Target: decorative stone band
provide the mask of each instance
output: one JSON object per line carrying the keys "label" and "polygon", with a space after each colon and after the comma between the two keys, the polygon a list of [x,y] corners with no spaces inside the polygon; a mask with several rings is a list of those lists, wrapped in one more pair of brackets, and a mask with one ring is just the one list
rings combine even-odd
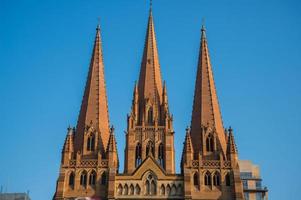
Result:
{"label": "decorative stone band", "polygon": [[[90,159],[88,160],[81,160],[79,164],[80,165],[76,165],[76,160],[70,160],[69,165],[69,167],[97,167],[98,165],[98,160],[94,159]],[[100,164],[100,167],[108,167],[108,160],[102,160]]]}
{"label": "decorative stone band", "polygon": [[221,166],[221,162],[220,161],[216,161],[208,160],[201,162],[200,166],[198,160],[192,160],[192,163],[191,164],[192,168],[196,168],[200,167],[205,168],[221,168],[219,167],[226,168],[231,168],[231,162],[229,161],[225,161],[223,162],[223,166]]}

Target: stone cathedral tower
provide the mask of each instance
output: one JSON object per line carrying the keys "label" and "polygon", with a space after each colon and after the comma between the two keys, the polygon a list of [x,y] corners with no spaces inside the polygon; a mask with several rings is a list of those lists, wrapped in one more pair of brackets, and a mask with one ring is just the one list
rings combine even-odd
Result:
{"label": "stone cathedral tower", "polygon": [[234,139],[233,130],[224,128],[218,101],[208,49],[207,41],[204,26],[201,30],[201,40],[195,87],[192,116],[190,128],[187,128],[182,155],[180,175],[175,172],[175,159],[173,118],[169,111],[166,85],[162,80],[152,10],[150,9],[139,78],[134,87],[132,106],[127,118],[127,129],[125,133],[125,160],[123,173],[118,172],[119,164],[114,129],[110,127],[104,73],[104,68],[101,44],[100,27],[97,27],[95,41],[83,99],[76,128],[68,128],[66,139],[63,147],[61,164],[54,200],[112,199],[172,199],[227,200],[244,200],[242,184],[239,174],[238,155]]}

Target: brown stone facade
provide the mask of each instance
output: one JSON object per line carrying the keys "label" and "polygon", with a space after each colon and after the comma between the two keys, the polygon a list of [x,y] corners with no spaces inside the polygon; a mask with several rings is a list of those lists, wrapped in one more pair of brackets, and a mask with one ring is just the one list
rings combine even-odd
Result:
{"label": "brown stone facade", "polygon": [[223,125],[215,87],[204,26],[202,30],[198,68],[197,72],[191,123],[190,127],[186,129],[186,135],[182,155],[180,175],[175,172],[175,159],[173,117],[169,111],[167,89],[166,85],[162,80],[152,12],[150,9],[144,48],[139,78],[134,87],[131,112],[127,115],[127,123],[124,172],[119,173],[119,163],[116,143],[113,126],[109,127],[109,116],[104,74],[104,69],[101,44],[100,27],[97,27],[95,43],[80,112],[76,128],[68,128],[66,138],[62,152],[62,159],[55,193],[53,199],[57,200],[102,199],[185,199],[220,200],[244,200],[238,162],[238,156],[232,128],[225,129]]}

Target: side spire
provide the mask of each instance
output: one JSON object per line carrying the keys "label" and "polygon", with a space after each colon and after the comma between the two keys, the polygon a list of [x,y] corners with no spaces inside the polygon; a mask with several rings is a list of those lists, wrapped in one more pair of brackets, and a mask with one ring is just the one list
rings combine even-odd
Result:
{"label": "side spire", "polygon": [[187,127],[186,129],[186,133],[185,140],[183,144],[183,149],[182,154],[181,165],[183,171],[184,164],[185,165],[189,165],[189,163],[193,158],[193,148],[191,138],[190,132],[190,128]]}
{"label": "side spire", "polygon": [[201,140],[202,126],[209,127],[213,128],[216,132],[218,137],[219,142],[224,153],[226,153],[226,140],[224,132],[223,124],[216,91],[213,74],[212,68],[209,55],[208,45],[207,43],[205,26],[202,24],[201,33],[201,41],[196,81],[194,97],[192,117],[191,124],[191,133],[194,150],[198,152],[201,150]]}
{"label": "side spire", "polygon": [[98,131],[99,138],[98,138],[102,146],[101,149],[107,146],[109,138],[109,119],[107,98],[105,81],[104,72],[104,67],[102,50],[101,43],[100,25],[98,24],[96,29],[96,33],[93,51],[91,60],[87,79],[83,98],[77,125],[75,141],[77,151],[80,150],[83,141],[84,133],[86,126],[93,126],[96,131]]}
{"label": "side spire", "polygon": [[236,145],[234,138],[233,131],[231,127],[230,127],[228,131],[229,132],[228,141],[227,151],[228,155],[237,155],[238,153]]}
{"label": "side spire", "polygon": [[159,60],[157,45],[156,40],[152,12],[152,8],[150,7],[148,23],[145,41],[143,56],[141,66],[139,79],[138,86],[139,96],[146,98],[144,99],[157,100],[162,101],[162,84],[160,67]]}

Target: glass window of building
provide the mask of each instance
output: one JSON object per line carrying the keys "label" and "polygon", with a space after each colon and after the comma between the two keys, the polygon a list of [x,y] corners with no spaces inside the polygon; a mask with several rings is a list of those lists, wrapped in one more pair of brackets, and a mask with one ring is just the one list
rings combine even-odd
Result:
{"label": "glass window of building", "polygon": [[256,200],[263,200],[263,198],[261,193],[256,193]]}
{"label": "glass window of building", "polygon": [[249,200],[249,193],[245,192],[247,193],[244,193],[245,200]]}
{"label": "glass window of building", "polygon": [[261,186],[261,181],[256,181],[256,189],[261,189],[262,185]]}
{"label": "glass window of building", "polygon": [[243,182],[243,188],[247,189],[248,187],[248,181],[246,180],[241,181]]}

